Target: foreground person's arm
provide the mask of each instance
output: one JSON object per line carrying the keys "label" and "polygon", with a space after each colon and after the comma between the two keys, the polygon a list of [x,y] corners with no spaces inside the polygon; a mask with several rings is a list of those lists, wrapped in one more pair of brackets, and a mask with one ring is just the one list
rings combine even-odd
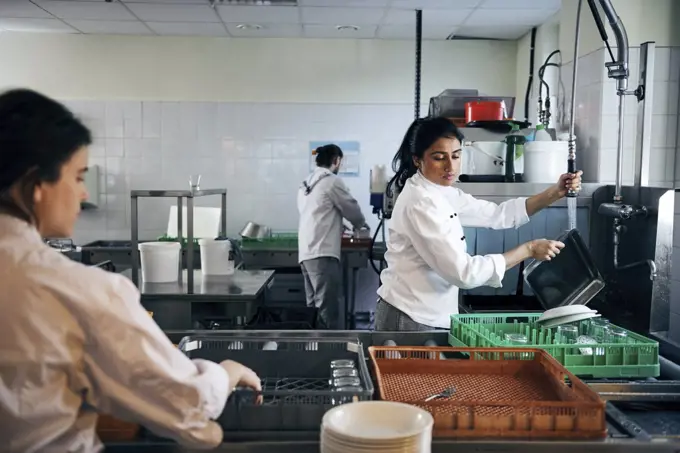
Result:
{"label": "foreground person's arm", "polygon": [[127,278],[110,279],[111,285],[102,289],[109,302],[105,304],[96,303],[88,312],[92,321],[85,324],[96,329],[86,333],[90,344],[86,344],[85,373],[91,381],[92,394],[87,398],[99,411],[140,423],[158,435],[170,438],[191,448],[212,448],[222,441],[223,431],[215,421],[223,411],[228,396],[237,383],[252,376],[230,376],[227,371],[233,374],[242,373],[244,368],[238,364],[222,366],[207,360],[190,360],[174,346],[140,304],[137,290]]}

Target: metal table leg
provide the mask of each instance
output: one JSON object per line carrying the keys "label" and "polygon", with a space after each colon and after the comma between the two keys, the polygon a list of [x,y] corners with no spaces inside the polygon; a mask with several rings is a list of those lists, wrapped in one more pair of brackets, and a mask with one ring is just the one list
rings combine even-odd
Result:
{"label": "metal table leg", "polygon": [[352,330],[356,329],[356,301],[357,285],[358,273],[359,269],[354,266],[351,270],[352,276],[350,284],[350,294],[349,305],[347,310],[348,320],[348,328]]}
{"label": "metal table leg", "polygon": [[343,292],[344,295],[342,303],[342,306],[338,312],[339,330],[347,330],[348,320],[348,311],[350,304],[349,275],[349,271],[348,266],[346,260],[342,259],[342,264]]}

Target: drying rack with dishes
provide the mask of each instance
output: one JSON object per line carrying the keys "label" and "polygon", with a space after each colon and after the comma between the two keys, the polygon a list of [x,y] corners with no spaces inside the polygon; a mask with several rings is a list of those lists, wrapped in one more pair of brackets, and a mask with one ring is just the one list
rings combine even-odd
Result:
{"label": "drying rack with dishes", "polygon": [[552,261],[539,262],[535,261],[528,265],[524,273],[524,279],[546,311],[542,313],[517,314],[509,313],[452,315],[449,344],[456,346],[485,347],[536,347],[545,350],[559,362],[576,375],[597,378],[617,378],[656,377],[660,374],[659,343],[610,323],[597,312],[586,305],[604,289],[605,283],[580,233],[576,229],[564,232],[557,239],[566,245]]}
{"label": "drying rack with dishes", "polygon": [[[610,323],[596,312],[584,306],[566,306],[549,313],[523,313],[465,314],[452,316],[448,343],[454,346],[487,347],[523,347],[540,348],[548,353],[575,375],[597,378],[630,378],[657,377],[660,373],[658,343],[643,336]],[[561,316],[559,312],[571,314]],[[582,312],[574,314],[574,309]]]}

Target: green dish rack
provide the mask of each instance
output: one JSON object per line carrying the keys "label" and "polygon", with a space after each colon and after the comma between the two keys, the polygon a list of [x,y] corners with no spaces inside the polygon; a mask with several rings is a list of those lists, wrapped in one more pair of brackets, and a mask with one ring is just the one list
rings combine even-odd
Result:
{"label": "green dish rack", "polygon": [[[463,314],[451,316],[451,329],[449,335],[449,344],[453,346],[484,347],[513,347],[505,341],[505,334],[513,333],[525,335],[530,342],[525,347],[535,347],[545,350],[575,375],[597,378],[615,378],[624,377],[629,378],[658,377],[660,372],[658,343],[633,332],[627,331],[627,343],[587,345],[561,344],[556,341],[556,328],[542,328],[535,323],[543,313],[495,313],[493,314]],[[591,349],[596,353],[585,355],[580,353],[579,348]]]}
{"label": "green dish rack", "polygon": [[242,238],[241,243],[241,248],[246,251],[259,250],[269,250],[273,249],[278,250],[292,250],[297,251],[298,245],[298,236],[297,232],[272,232],[272,234],[266,238],[256,239]]}

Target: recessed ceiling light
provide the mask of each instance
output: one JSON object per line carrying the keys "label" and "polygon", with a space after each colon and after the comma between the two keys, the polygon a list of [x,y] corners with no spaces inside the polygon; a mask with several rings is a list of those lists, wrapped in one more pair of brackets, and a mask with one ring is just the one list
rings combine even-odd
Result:
{"label": "recessed ceiling light", "polygon": [[261,30],[263,27],[261,25],[255,24],[239,24],[235,27],[241,30]]}
{"label": "recessed ceiling light", "polygon": [[335,28],[339,31],[357,31],[361,28],[360,27],[353,25],[337,25]]}

